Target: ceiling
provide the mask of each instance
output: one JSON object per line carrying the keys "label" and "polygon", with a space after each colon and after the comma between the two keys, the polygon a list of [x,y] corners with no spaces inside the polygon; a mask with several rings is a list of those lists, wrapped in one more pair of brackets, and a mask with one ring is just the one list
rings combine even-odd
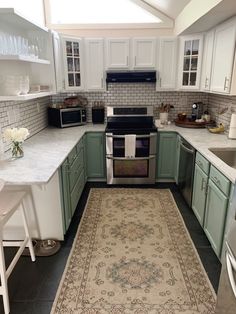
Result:
{"label": "ceiling", "polygon": [[161,12],[165,14],[169,17],[173,19],[175,19],[184,8],[191,0],[142,0],[145,2],[150,5],[154,8],[161,11]]}

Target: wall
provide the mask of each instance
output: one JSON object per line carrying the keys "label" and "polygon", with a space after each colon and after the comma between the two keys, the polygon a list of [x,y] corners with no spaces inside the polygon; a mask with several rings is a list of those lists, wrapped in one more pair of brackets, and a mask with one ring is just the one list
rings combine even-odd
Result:
{"label": "wall", "polygon": [[[88,109],[87,113],[88,117],[88,121],[91,122],[91,109],[94,101],[103,101],[105,104],[105,106],[110,105],[123,105],[125,106],[130,105],[134,106],[147,105],[155,105],[155,117],[157,118],[159,114],[158,111],[158,107],[161,103],[173,105],[175,108],[170,110],[169,119],[174,120],[179,112],[186,112],[187,114],[191,114],[191,106],[193,102],[197,101],[201,101],[207,105],[208,103],[208,94],[204,93],[196,92],[157,92],[155,84],[149,83],[119,83],[117,84],[108,84],[108,90],[103,92],[90,92],[78,93],[78,95],[85,96],[88,100]],[[52,97],[52,102],[62,102],[65,97],[75,94],[69,94],[63,93]]]}
{"label": "wall", "polygon": [[[232,112],[236,112],[236,96],[228,96],[213,94],[208,94],[209,96],[209,100],[208,98],[209,104],[209,110],[211,115],[214,120],[216,120],[217,124],[222,123],[223,123],[226,128],[226,132],[228,129],[230,122]],[[226,112],[222,114],[223,110],[224,111],[227,110]]]}
{"label": "wall", "polygon": [[[50,97],[43,97],[45,98],[40,98],[32,101],[28,101],[20,103],[18,102],[0,102],[0,131],[2,127],[2,134],[6,128],[11,127],[9,128],[18,127],[24,127],[28,128],[31,136],[37,133],[43,129],[48,126],[47,112],[47,108],[50,102]],[[14,110],[17,117],[16,118],[18,121],[10,124],[8,118],[7,112],[13,110]],[[5,143],[5,142],[0,133],[0,141],[2,138],[4,145],[4,149],[5,151],[10,148],[9,143]],[[39,107],[39,113],[38,110],[38,105]]]}

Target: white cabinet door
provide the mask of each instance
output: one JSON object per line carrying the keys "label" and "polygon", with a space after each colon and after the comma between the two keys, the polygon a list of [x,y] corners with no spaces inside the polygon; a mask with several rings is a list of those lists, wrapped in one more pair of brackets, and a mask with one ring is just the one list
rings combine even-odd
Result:
{"label": "white cabinet door", "polygon": [[202,56],[203,44],[203,35],[194,35],[192,36],[180,37],[179,63],[178,84],[179,89],[186,90],[198,90],[200,87],[200,76]]}
{"label": "white cabinet door", "polygon": [[63,90],[65,87],[65,81],[62,68],[63,60],[62,58],[61,39],[58,33],[52,31],[53,41],[53,45],[54,61],[55,73],[56,87],[56,91],[59,92],[63,91]]}
{"label": "white cabinet door", "polygon": [[154,69],[156,66],[156,39],[154,38],[134,38],[133,41],[133,68],[138,69],[142,68],[146,69],[147,68]]}
{"label": "white cabinet door", "polygon": [[157,82],[157,90],[168,90],[175,89],[176,85],[177,52],[177,38],[174,38],[171,37],[167,38],[161,38],[159,44],[159,60],[158,65],[157,72],[159,72],[159,76]]}
{"label": "white cabinet door", "polygon": [[88,90],[104,90],[105,86],[104,81],[104,65],[103,48],[104,50],[103,43],[103,39],[86,39],[85,43],[86,51],[86,86]]}
{"label": "white cabinet door", "polygon": [[130,65],[129,54],[130,56],[130,42],[128,38],[111,38],[107,40],[106,53],[107,68],[110,69],[128,69]]}
{"label": "white cabinet door", "polygon": [[80,90],[84,87],[83,72],[83,60],[84,62],[83,55],[83,43],[82,39],[70,37],[63,37],[62,39],[63,51],[64,67],[65,81],[65,90]]}
{"label": "white cabinet door", "polygon": [[215,92],[226,93],[226,94],[230,93],[231,80],[234,57],[235,52],[236,30],[236,19],[234,18],[218,26],[215,30],[215,38],[213,54],[211,87],[211,90]]}
{"label": "white cabinet door", "polygon": [[205,91],[209,91],[210,90],[211,82],[212,59],[213,53],[214,38],[215,34],[215,30],[212,30],[206,34],[204,43],[204,47],[203,64],[201,78],[201,90]]}

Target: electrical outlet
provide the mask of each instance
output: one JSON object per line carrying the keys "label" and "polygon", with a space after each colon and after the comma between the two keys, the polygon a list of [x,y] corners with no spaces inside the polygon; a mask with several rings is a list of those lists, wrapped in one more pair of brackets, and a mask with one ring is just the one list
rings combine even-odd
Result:
{"label": "electrical outlet", "polygon": [[38,103],[36,103],[37,113],[40,113],[40,104]]}
{"label": "electrical outlet", "polygon": [[9,124],[12,124],[16,122],[14,111],[15,110],[11,109],[7,111],[8,121]]}

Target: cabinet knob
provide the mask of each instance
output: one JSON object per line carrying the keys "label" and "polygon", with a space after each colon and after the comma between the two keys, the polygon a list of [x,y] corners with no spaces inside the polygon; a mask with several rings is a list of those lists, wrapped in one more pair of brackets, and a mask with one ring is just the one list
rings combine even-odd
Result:
{"label": "cabinet knob", "polygon": [[227,82],[228,84],[229,80],[226,76],[225,78],[224,85],[224,90],[227,90],[229,86],[228,86]]}

